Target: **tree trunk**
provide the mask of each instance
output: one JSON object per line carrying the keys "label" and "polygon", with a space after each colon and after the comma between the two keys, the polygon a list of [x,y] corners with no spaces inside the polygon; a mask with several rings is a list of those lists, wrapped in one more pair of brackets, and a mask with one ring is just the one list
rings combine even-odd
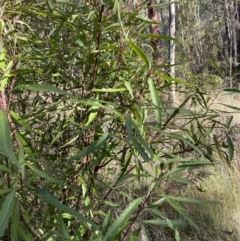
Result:
{"label": "tree trunk", "polygon": [[[157,64],[161,64],[162,62],[162,60],[160,52],[161,46],[161,41],[158,39],[154,39],[156,40],[152,40],[152,46],[154,50],[154,54],[153,57],[155,61],[156,59]],[[159,18],[157,9],[152,6],[155,5],[155,1],[153,0],[149,0],[147,6],[148,4],[148,18],[152,20],[153,21],[159,22]],[[160,35],[160,29],[159,24],[151,24],[149,29],[151,34],[158,35]]]}
{"label": "tree trunk", "polygon": [[[227,56],[229,59],[229,75],[232,75],[232,56],[232,43],[231,28],[231,22],[229,14],[229,0],[224,0],[225,14],[225,32],[227,44]],[[230,80],[230,87],[231,89],[233,84]]]}
{"label": "tree trunk", "polygon": [[[175,38],[176,27],[175,20],[175,1],[173,0],[169,0],[169,36],[173,38]],[[170,74],[169,72],[170,77],[175,77],[175,52],[176,46],[175,41],[171,40],[170,39],[169,51],[170,69]],[[176,85],[174,82],[172,85],[172,99],[174,105],[176,102]]]}

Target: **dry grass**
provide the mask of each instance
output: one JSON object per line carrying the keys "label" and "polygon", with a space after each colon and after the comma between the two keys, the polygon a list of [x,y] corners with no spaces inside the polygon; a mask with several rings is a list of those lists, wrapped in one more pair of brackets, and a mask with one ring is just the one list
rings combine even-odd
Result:
{"label": "dry grass", "polygon": [[[238,142],[240,135],[240,112],[225,106],[226,105],[240,107],[240,94],[234,94],[230,95],[225,93],[218,93],[213,96],[214,101],[211,104],[211,109],[219,110],[223,112],[220,117],[221,121],[226,122],[230,116],[233,116],[232,126],[234,126],[232,130],[231,137],[234,143],[235,149],[235,154],[234,159],[232,162],[232,167],[230,168],[225,164],[219,162],[213,167],[207,167],[206,171],[212,174],[210,176],[199,183],[205,191],[200,193],[196,188],[190,187],[182,191],[181,195],[184,196],[193,197],[208,200],[214,200],[219,201],[219,204],[195,205],[184,205],[189,214],[196,222],[199,226],[200,232],[198,233],[194,230],[182,230],[181,236],[181,240],[185,241],[189,240],[194,241],[206,241],[210,240],[215,241],[225,241],[223,240],[239,241],[240,233],[240,167],[239,161],[240,157],[240,146]],[[174,238],[169,240],[174,240]]]}
{"label": "dry grass", "polygon": [[[225,105],[240,107],[240,94],[235,94],[231,95],[218,91],[211,94],[212,99],[208,102],[211,109],[222,111],[221,112],[219,120],[226,123],[229,120],[230,116],[233,116],[232,124],[233,128],[231,133],[231,137],[235,147],[235,154],[231,169],[226,163],[219,162],[214,166],[205,168],[205,172],[210,174],[208,177],[198,183],[203,188],[204,192],[199,192],[195,187],[191,186],[187,188],[181,189],[180,193],[177,191],[172,191],[172,194],[207,200],[214,200],[219,202],[219,204],[210,204],[200,205],[194,204],[190,205],[188,204],[184,206],[189,215],[195,220],[199,227],[199,232],[190,227],[185,230],[180,230],[181,238],[182,241],[229,241],[240,241],[240,231],[240,166],[239,162],[240,156],[240,145],[238,142],[240,135],[240,111],[235,110],[227,107]],[[175,240],[174,236],[170,230],[165,228],[157,228],[152,227],[150,230],[152,234],[153,240],[158,240],[171,241]],[[173,210],[170,208],[166,210],[168,216],[178,219],[179,215]],[[166,190],[169,188],[165,186]]]}

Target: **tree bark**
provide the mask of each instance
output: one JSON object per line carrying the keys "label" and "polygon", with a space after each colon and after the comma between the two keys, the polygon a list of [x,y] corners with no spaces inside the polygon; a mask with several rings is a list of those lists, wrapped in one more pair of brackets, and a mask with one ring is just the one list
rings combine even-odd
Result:
{"label": "tree bark", "polygon": [[[158,39],[154,39],[156,40],[152,40],[152,46],[154,50],[153,59],[157,61],[157,64],[161,64],[162,62],[162,60],[160,52],[161,46],[161,41]],[[159,18],[157,9],[152,6],[156,3],[155,2],[154,0],[149,0],[147,5],[148,7],[148,18],[152,20],[153,21],[159,22]],[[151,24],[149,29],[150,33],[156,35],[160,35],[160,29],[159,24]]]}
{"label": "tree bark", "polygon": [[[175,14],[175,1],[173,0],[169,0],[169,36],[173,38],[175,38],[176,27]],[[170,69],[170,74],[169,72],[170,77],[175,77],[175,54],[176,46],[175,41],[171,40],[170,39],[169,51]],[[172,83],[172,99],[174,105],[176,102],[176,84],[174,83]]]}

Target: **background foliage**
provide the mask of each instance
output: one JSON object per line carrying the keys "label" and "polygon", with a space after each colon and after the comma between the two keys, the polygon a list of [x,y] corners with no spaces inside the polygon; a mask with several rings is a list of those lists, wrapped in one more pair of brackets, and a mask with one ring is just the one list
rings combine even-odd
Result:
{"label": "background foliage", "polygon": [[[160,27],[160,22],[148,18],[145,13],[149,8],[148,2],[130,4],[126,2],[113,1],[21,1],[4,1],[1,8],[0,43],[1,92],[0,97],[0,171],[1,178],[0,185],[1,202],[0,219],[0,236],[4,240],[155,240],[164,234],[179,241],[183,233],[189,233],[193,230],[201,236],[199,226],[191,217],[189,210],[185,207],[185,203],[216,205],[214,198],[210,201],[194,198],[182,191],[188,189],[204,191],[199,181],[208,176],[206,167],[218,163],[231,166],[234,155],[234,150],[231,133],[233,116],[221,117],[223,112],[212,107],[213,102],[219,95],[220,89],[212,95],[208,93],[213,87],[219,88],[223,84],[225,73],[217,61],[207,62],[208,57],[214,60],[214,56],[204,56],[203,66],[213,69],[211,73],[196,72],[185,64],[185,56],[189,57],[191,44],[183,39],[175,40],[183,48],[177,53],[182,63],[179,68],[184,68],[184,72],[176,78],[169,78],[168,73],[168,62],[164,55],[164,46],[168,46],[169,36],[149,34],[149,27],[154,24]],[[177,83],[179,92],[178,103],[174,107],[171,101],[170,86],[172,82]],[[163,42],[161,61],[157,61],[153,44],[155,40]],[[185,16],[180,10],[186,9],[184,1],[179,7],[181,34],[186,34],[182,22]],[[164,13],[165,3],[160,3],[156,8]],[[209,85],[202,83],[204,79],[210,80]],[[227,93],[237,93],[237,90],[228,90]],[[190,66],[194,66],[196,62],[190,62]],[[238,109],[230,105],[226,108]]]}

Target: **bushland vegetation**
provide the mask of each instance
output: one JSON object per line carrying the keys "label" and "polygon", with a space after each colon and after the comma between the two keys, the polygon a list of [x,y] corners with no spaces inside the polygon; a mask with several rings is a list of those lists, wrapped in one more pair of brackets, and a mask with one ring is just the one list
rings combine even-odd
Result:
{"label": "bushland vegetation", "polygon": [[[169,2],[104,0],[62,1],[14,0],[1,2],[0,19],[0,194],[0,240],[37,240],[99,240],[108,241],[121,240],[230,240],[238,240],[239,208],[239,168],[234,162],[238,155],[237,144],[239,130],[237,101],[239,93],[237,74],[238,63],[237,34],[231,32],[237,21],[236,2],[225,0],[225,4],[205,1],[183,1],[176,3],[176,24],[178,28],[174,36],[169,36],[167,22]],[[169,45],[171,54],[169,64]]]}

